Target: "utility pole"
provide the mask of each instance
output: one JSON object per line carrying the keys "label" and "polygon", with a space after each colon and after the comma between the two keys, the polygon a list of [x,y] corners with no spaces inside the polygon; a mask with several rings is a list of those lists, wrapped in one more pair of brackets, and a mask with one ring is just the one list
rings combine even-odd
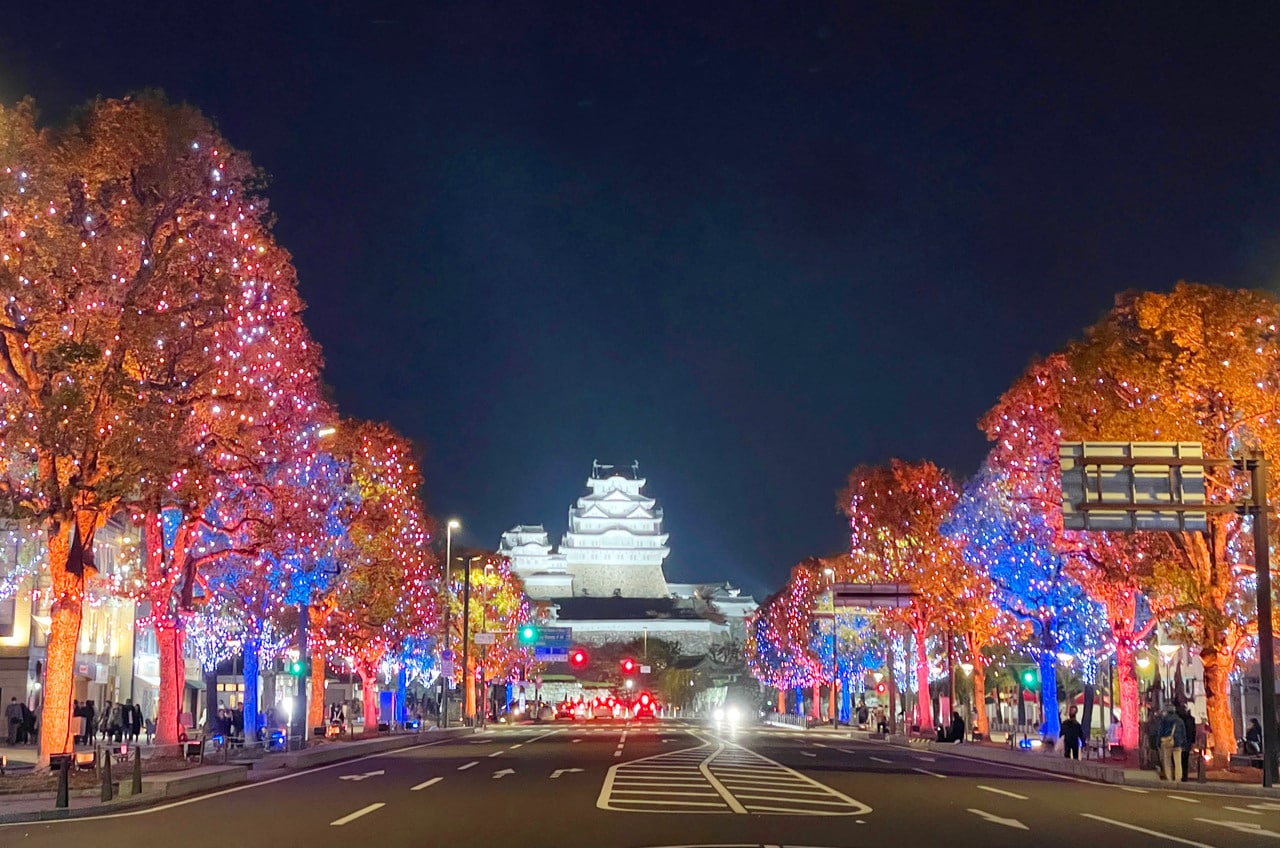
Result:
{"label": "utility pole", "polygon": [[298,604],[299,616],[297,636],[299,648],[299,660],[304,673],[294,676],[297,691],[296,704],[296,721],[298,744],[299,750],[306,747],[308,716],[308,691],[310,680],[308,648],[309,612],[309,603],[305,601]]}
{"label": "utility pole", "polygon": [[441,655],[441,673],[440,680],[442,688],[441,697],[441,706],[438,718],[438,727],[448,728],[449,690],[449,678],[443,674],[445,657],[449,656],[450,636],[450,602],[451,544],[452,532],[461,525],[456,519],[450,519],[446,525],[446,555],[444,567],[443,580],[444,613],[442,617],[443,623],[443,649]]}
{"label": "utility pole", "polygon": [[[1245,461],[1251,472],[1252,503],[1249,510],[1253,518],[1254,551],[1256,575],[1260,674],[1263,732],[1263,787],[1273,787],[1277,780],[1277,726],[1271,584],[1269,553],[1269,524],[1267,491],[1269,462],[1261,456],[1254,456]],[[1226,693],[1215,693],[1221,699]]]}
{"label": "utility pole", "polygon": [[465,564],[462,637],[463,648],[462,676],[464,683],[464,696],[463,707],[468,719],[473,718],[472,709],[474,705],[475,691],[474,678],[469,671],[469,647],[470,641],[469,618],[469,608],[471,585],[471,560],[467,560]]}

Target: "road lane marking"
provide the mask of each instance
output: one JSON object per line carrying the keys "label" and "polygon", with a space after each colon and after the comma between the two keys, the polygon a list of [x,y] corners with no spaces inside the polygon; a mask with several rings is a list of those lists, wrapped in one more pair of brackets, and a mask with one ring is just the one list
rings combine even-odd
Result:
{"label": "road lane marking", "polygon": [[1199,803],[1199,800],[1182,796],[1170,794],[1166,796],[1171,799],[1188,803]]}
{"label": "road lane marking", "polygon": [[[379,752],[335,763],[315,767],[268,779],[232,786],[218,791],[173,801],[168,803],[136,810],[92,816],[62,819],[51,819],[41,824],[73,823],[150,815],[192,804],[208,801],[221,796],[244,791],[284,781],[295,779],[327,770],[349,766],[355,763],[399,754],[423,748],[453,743],[454,739],[443,739],[430,742],[416,744],[388,751]],[[32,822],[0,822],[0,828],[13,827],[29,827]]]}
{"label": "road lane marking", "polygon": [[522,747],[524,743],[517,743],[510,746],[512,750]]}
{"label": "road lane marking", "polygon": [[411,787],[410,791],[419,791],[429,787],[443,780],[443,777],[436,776],[415,786]]}
{"label": "road lane marking", "polygon": [[887,764],[892,764],[892,760],[885,759],[878,757],[874,756],[870,756],[869,759],[882,763]]}
{"label": "road lane marking", "polygon": [[913,767],[912,770],[917,772],[937,778],[942,779],[946,779],[946,775],[941,774],[924,769],[923,768]]}
{"label": "road lane marking", "polygon": [[492,776],[493,779],[501,779],[506,776],[515,773],[514,769],[507,768],[499,771],[495,771]]}
{"label": "road lane marking", "polygon": [[800,751],[801,755],[806,756],[812,758],[816,758],[817,754],[812,752],[804,751]]}
{"label": "road lane marking", "polygon": [[582,738],[575,738],[571,740],[571,744],[576,744],[582,742]]}
{"label": "road lane marking", "polygon": [[917,755],[915,759],[928,762],[935,762],[938,760],[934,757],[932,757],[921,755]]}
{"label": "road lane marking", "polygon": [[584,770],[580,768],[562,768],[554,771],[550,774],[550,779],[558,779],[563,775],[569,773],[580,773]]}
{"label": "road lane marking", "polygon": [[1263,814],[1259,811],[1235,806],[1224,806],[1223,809],[1247,814],[1259,816]]}
{"label": "road lane marking", "polygon": [[1117,788],[1119,788],[1125,791],[1142,794],[1148,794],[1149,790],[1134,787],[1122,786]]}
{"label": "road lane marking", "polygon": [[857,753],[855,749],[847,748],[835,748],[842,753],[848,754],[852,755]]}
{"label": "road lane marking", "polygon": [[344,775],[339,776],[339,780],[350,781],[362,781],[374,776],[380,776],[385,774],[385,770],[377,770],[368,772],[356,774]]}
{"label": "road lane marking", "polygon": [[1196,821],[1228,828],[1235,831],[1242,833],[1259,836],[1266,836],[1274,838],[1280,838],[1280,833],[1262,828],[1262,826],[1252,822],[1245,822],[1227,821],[1204,818],[1196,818]]}
{"label": "road lane marking", "polygon": [[1081,813],[1082,817],[1156,837],[1195,848],[1215,848],[1215,846],[1164,833],[1090,813]]}
{"label": "road lane marking", "polygon": [[342,826],[361,817],[377,810],[386,805],[382,802],[377,802],[369,805],[348,815],[330,822],[330,826]]}
{"label": "road lane marking", "polygon": [[457,768],[458,771],[466,770],[478,765],[478,761],[473,761],[466,764],[462,765]]}
{"label": "road lane marking", "polygon": [[976,815],[991,823],[999,824],[1004,826],[1022,830],[1029,830],[1027,826],[1016,819],[1012,818],[1005,818],[980,810],[972,808],[967,808],[967,811]]}
{"label": "road lane marking", "polygon": [[503,748],[493,752],[487,756],[490,758],[501,755],[506,752]]}
{"label": "road lane marking", "polygon": [[1021,800],[1028,800],[1028,797],[1016,793],[1001,789],[984,785],[978,785],[977,788],[985,791],[1010,797]]}

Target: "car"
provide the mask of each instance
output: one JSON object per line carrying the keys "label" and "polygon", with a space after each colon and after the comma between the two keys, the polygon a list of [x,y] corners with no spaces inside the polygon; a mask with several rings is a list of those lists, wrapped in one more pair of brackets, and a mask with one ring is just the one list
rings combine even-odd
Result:
{"label": "car", "polygon": [[555,720],[567,720],[571,721],[576,719],[576,712],[574,706],[570,703],[566,702],[557,706],[555,713]]}
{"label": "car", "polygon": [[720,728],[735,728],[750,723],[754,723],[758,718],[758,712],[733,701],[729,701],[713,709],[711,718],[714,725]]}
{"label": "car", "polygon": [[613,717],[613,709],[606,701],[600,700],[596,700],[591,707],[590,716],[594,719],[608,719]]}
{"label": "car", "polygon": [[651,693],[645,692],[640,695],[634,707],[634,718],[641,720],[647,720],[657,719],[656,710],[657,704]]}

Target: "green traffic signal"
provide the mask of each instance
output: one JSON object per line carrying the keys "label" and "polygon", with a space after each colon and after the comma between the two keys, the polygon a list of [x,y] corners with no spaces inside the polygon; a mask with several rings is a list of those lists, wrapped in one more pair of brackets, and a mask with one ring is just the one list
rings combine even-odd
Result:
{"label": "green traffic signal", "polygon": [[1027,669],[1022,672],[1022,678],[1024,685],[1029,688],[1034,686],[1036,678],[1035,670]]}
{"label": "green traffic signal", "polygon": [[292,660],[289,665],[289,674],[296,676],[302,676],[305,672],[305,664],[300,660]]}
{"label": "green traffic signal", "polygon": [[523,625],[518,632],[518,642],[522,645],[532,645],[537,642],[539,633],[536,627],[532,625]]}

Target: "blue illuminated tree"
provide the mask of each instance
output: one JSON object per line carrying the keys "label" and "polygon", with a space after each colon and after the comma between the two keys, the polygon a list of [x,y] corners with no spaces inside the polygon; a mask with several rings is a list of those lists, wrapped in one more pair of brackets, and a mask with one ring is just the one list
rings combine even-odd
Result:
{"label": "blue illuminated tree", "polygon": [[1060,729],[1057,705],[1057,664],[1059,652],[1093,653],[1102,640],[1100,629],[1106,618],[1100,607],[1070,575],[1066,558],[1055,547],[1053,529],[1033,502],[1012,498],[1004,480],[987,465],[969,482],[943,531],[963,542],[963,558],[975,568],[984,570],[993,582],[997,600],[1006,611],[1032,627],[1032,643],[1026,647],[1038,660],[1041,696],[1045,714],[1045,735],[1056,738]]}

